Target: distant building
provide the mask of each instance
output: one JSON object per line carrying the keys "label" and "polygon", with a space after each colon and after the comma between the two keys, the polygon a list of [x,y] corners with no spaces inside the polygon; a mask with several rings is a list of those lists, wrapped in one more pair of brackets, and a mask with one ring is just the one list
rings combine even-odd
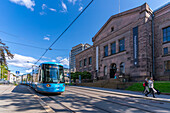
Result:
{"label": "distant building", "polygon": [[[153,76],[155,80],[170,80],[170,20],[170,2],[155,11],[152,10],[147,3],[140,6],[118,14],[111,16],[108,20],[97,33],[92,39],[93,43],[93,46],[84,51],[81,52],[76,55],[76,71],[88,71],[92,73],[94,79],[108,79],[117,77],[122,78],[127,78],[127,80],[136,81],[142,81],[149,76]],[[87,62],[93,62],[91,63]]]}
{"label": "distant building", "polygon": [[10,77],[9,82],[12,83],[16,83],[16,76],[14,74],[10,73],[10,75],[9,79]]}
{"label": "distant building", "polygon": [[81,52],[76,55],[76,71],[78,72],[82,72],[86,71],[91,73],[93,75],[95,73],[94,70],[91,69],[95,67],[92,67],[93,59],[95,59],[91,57],[93,57],[93,46],[92,46],[90,47],[85,50]]}
{"label": "distant building", "polygon": [[88,48],[92,45],[88,44],[79,44],[79,45],[72,47],[72,49],[70,55],[70,61],[69,59],[70,63],[69,61],[70,72],[75,72],[76,70],[76,65],[75,60],[76,62],[75,57],[75,55]]}
{"label": "distant building", "polygon": [[69,83],[69,69],[68,68],[64,68],[64,75],[65,83]]}

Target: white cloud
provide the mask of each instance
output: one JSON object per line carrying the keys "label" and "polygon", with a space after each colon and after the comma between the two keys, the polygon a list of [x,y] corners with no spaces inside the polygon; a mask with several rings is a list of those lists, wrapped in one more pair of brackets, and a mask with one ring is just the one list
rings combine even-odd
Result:
{"label": "white cloud", "polygon": [[56,57],[57,61],[63,65],[65,66],[69,66],[69,58]]}
{"label": "white cloud", "polygon": [[33,0],[10,0],[10,1],[19,5],[24,6],[31,10],[32,11],[34,11],[34,8],[33,8],[35,5],[35,1]]}
{"label": "white cloud", "polygon": [[82,11],[83,9],[83,7],[81,5],[80,8],[77,10]]}
{"label": "white cloud", "polygon": [[32,71],[32,69],[27,70],[24,72],[28,73],[31,73]]}
{"label": "white cloud", "polygon": [[56,60],[51,60],[51,62],[56,62]]}
{"label": "white cloud", "polygon": [[43,11],[46,7],[47,9],[47,5],[45,4],[42,5],[42,9]]}
{"label": "white cloud", "polygon": [[68,0],[68,2],[73,3],[74,6],[77,0]]}
{"label": "white cloud", "polygon": [[33,65],[35,65],[33,63],[37,61],[35,58],[21,55],[17,54],[14,54],[14,58],[10,60],[8,58],[7,61],[8,65],[14,66],[18,67],[29,68]]}
{"label": "white cloud", "polygon": [[61,60],[63,58],[61,57],[56,57],[57,60]]}
{"label": "white cloud", "polygon": [[49,42],[50,38],[48,37],[44,37],[44,40],[48,40]]}
{"label": "white cloud", "polygon": [[45,15],[47,14],[43,11],[39,13],[41,14],[39,15]]}
{"label": "white cloud", "polygon": [[66,4],[62,1],[62,7],[64,9],[60,12],[67,12],[67,8]]}
{"label": "white cloud", "polygon": [[55,12],[57,12],[56,9],[50,8],[48,9]]}

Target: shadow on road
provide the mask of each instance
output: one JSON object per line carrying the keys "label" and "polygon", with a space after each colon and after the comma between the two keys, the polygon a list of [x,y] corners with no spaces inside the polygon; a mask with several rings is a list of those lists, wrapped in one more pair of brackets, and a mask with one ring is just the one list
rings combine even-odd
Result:
{"label": "shadow on road", "polygon": [[44,109],[37,100],[34,99],[31,94],[27,88],[29,86],[19,85],[17,86],[11,91],[5,92],[5,94],[0,94],[0,113],[1,111],[1,110],[5,112],[25,112],[23,113],[32,112],[30,113],[39,112],[44,112]]}

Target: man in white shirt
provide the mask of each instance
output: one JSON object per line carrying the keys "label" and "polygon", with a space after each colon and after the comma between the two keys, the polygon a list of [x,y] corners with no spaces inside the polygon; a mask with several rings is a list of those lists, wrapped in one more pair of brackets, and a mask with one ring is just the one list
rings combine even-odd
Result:
{"label": "man in white shirt", "polygon": [[153,79],[152,76],[148,82],[150,91],[146,94],[144,95],[147,96],[148,96],[149,93],[152,93],[153,97],[154,98],[155,98],[154,91]]}

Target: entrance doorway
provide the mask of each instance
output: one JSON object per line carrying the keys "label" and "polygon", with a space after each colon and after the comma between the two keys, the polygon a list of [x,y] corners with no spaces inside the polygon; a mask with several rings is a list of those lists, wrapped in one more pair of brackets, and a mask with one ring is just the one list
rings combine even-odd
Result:
{"label": "entrance doorway", "polygon": [[110,70],[110,78],[114,78],[115,76],[116,71],[117,73],[117,68],[115,63],[113,63],[112,65],[111,63]]}

